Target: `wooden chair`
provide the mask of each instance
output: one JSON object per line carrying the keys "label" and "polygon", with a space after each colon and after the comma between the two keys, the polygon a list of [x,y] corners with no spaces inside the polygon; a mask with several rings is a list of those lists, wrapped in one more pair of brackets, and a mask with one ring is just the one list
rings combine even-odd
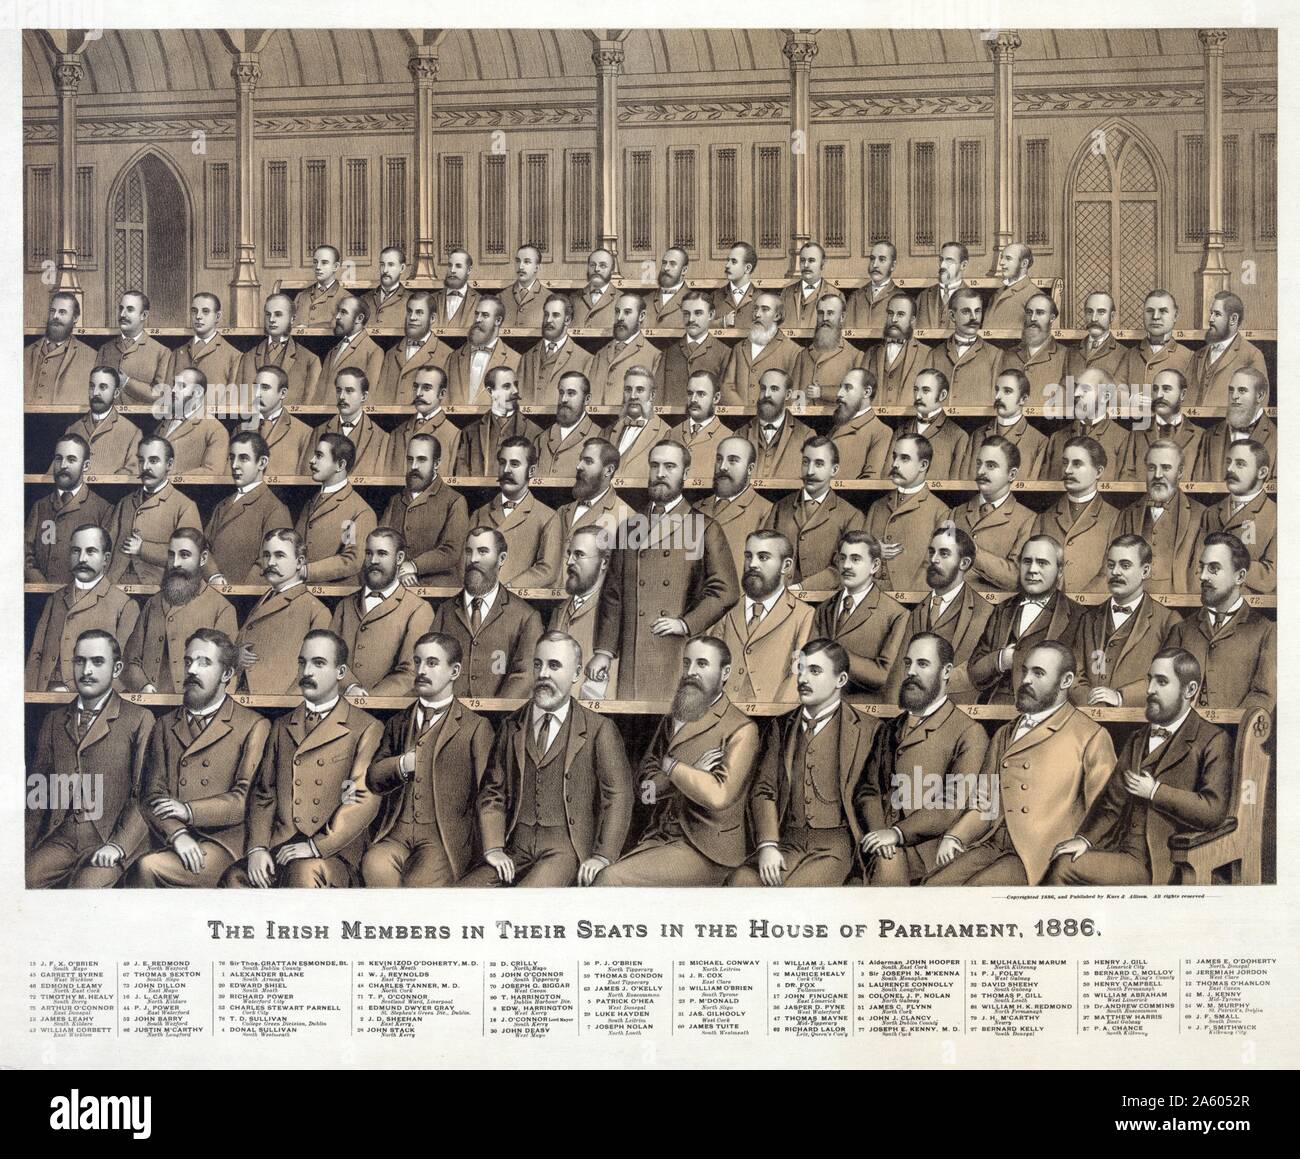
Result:
{"label": "wooden chair", "polygon": [[1168,841],[1175,872],[1175,885],[1239,884],[1257,885],[1262,883],[1262,857],[1266,800],[1269,792],[1272,760],[1266,748],[1272,729],[1270,714],[1260,709],[1244,714],[1237,731],[1234,758],[1233,806],[1223,823],[1213,830],[1173,834]]}

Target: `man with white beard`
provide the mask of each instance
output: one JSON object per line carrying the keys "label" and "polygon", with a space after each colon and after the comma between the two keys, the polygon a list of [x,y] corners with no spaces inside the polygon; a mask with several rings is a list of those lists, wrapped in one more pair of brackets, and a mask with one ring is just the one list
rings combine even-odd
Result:
{"label": "man with white beard", "polygon": [[612,719],[583,707],[573,697],[582,669],[582,651],[573,638],[560,632],[548,632],[537,641],[532,658],[532,684],[529,702],[509,716],[502,725],[479,790],[477,806],[485,862],[460,882],[467,887],[483,886],[558,887],[598,883],[621,852],[630,822],[633,804],[633,780],[621,737]]}
{"label": "man with white beard", "polygon": [[756,295],[752,309],[752,320],[748,336],[736,343],[732,350],[722,382],[724,405],[751,406],[757,401],[759,381],[771,370],[780,370],[788,377],[792,376],[800,351],[799,345],[779,331],[785,316],[781,298],[777,293],[763,292]]}
{"label": "man with white beard", "polygon": [[846,307],[845,299],[838,289],[830,288],[821,294],[816,303],[816,327],[811,345],[801,351],[796,361],[794,376],[795,385],[808,402],[820,402],[840,383],[848,370],[863,365],[864,353],[847,342],[843,336]]}
{"label": "man with white beard", "polygon": [[[1179,485],[1185,474],[1185,460],[1178,444],[1169,440],[1157,440],[1147,447],[1141,468],[1148,488],[1144,498],[1127,506],[1121,511],[1115,527],[1115,535],[1139,535],[1152,550],[1151,573],[1145,589],[1153,593],[1186,593],[1196,590],[1192,570],[1206,509],[1182,490]],[[1178,374],[1166,369],[1160,376]]]}
{"label": "man with white beard", "polygon": [[655,412],[657,391],[654,373],[646,365],[632,365],[625,372],[620,415],[607,437],[620,453],[619,476],[625,478],[643,480],[649,473],[649,455],[654,446],[663,440],[670,438],[670,429],[662,416]]}
{"label": "man with white beard", "polygon": [[491,372],[504,367],[518,375],[521,356],[499,338],[504,316],[504,305],[499,297],[485,295],[474,302],[472,324],[468,327],[466,340],[447,362],[449,404],[454,405],[478,405],[485,401],[485,391]]}
{"label": "man with white beard", "polygon": [[1235,371],[1228,384],[1226,397],[1227,415],[1204,434],[1192,473],[1193,480],[1199,482],[1219,482],[1223,477],[1228,449],[1234,443],[1252,439],[1267,448],[1272,463],[1277,464],[1278,435],[1276,423],[1266,413],[1270,392],[1267,376],[1256,368],[1246,367]]}
{"label": "man with white beard", "polygon": [[655,805],[649,827],[635,848],[595,879],[598,886],[721,886],[747,858],[746,817],[750,789],[759,751],[759,727],[731,703],[723,690],[731,669],[731,654],[723,642],[712,636],[696,636],[687,643],[682,659],[681,676],[669,714],[663,718],[640,765],[639,797]]}

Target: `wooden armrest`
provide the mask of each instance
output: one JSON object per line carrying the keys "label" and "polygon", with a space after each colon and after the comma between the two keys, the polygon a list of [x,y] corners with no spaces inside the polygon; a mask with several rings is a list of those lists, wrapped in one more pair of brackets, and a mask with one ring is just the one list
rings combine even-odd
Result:
{"label": "wooden armrest", "polygon": [[1214,829],[1203,831],[1192,831],[1174,834],[1169,837],[1168,846],[1171,852],[1185,852],[1208,844],[1235,831],[1238,825],[1237,818],[1229,817]]}

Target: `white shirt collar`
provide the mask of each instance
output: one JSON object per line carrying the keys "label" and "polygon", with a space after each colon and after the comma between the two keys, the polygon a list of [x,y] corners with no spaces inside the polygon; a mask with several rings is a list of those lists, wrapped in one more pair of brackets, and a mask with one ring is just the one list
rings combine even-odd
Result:
{"label": "white shirt collar", "polygon": [[146,487],[142,489],[150,496],[160,495],[170,484],[170,478],[164,478],[163,482],[151,490]]}
{"label": "white shirt collar", "polygon": [[96,712],[102,709],[107,700],[112,694],[113,690],[111,688],[96,701],[87,705],[79,694],[76,700],[76,707],[79,712],[89,711]]}
{"label": "white shirt collar", "polygon": [[201,338],[197,335],[194,335],[193,340],[194,344],[209,344],[218,337],[218,331],[215,329],[205,337]]}
{"label": "white shirt collar", "polygon": [[909,716],[915,720],[923,720],[928,718],[941,709],[948,701],[949,697],[945,693],[932,702],[919,713],[910,713]]}
{"label": "white shirt collar", "polygon": [[925,481],[922,482],[910,488],[896,487],[897,494],[909,496],[917,493],[924,489],[926,485]]}
{"label": "white shirt collar", "polygon": [[988,502],[994,510],[999,508],[1010,498],[1011,492],[1009,489],[999,498],[992,501],[985,500],[982,496],[977,495],[977,502],[982,503]]}
{"label": "white shirt collar", "polygon": [[58,493],[68,496],[69,498],[77,496],[81,491],[84,484],[84,480],[78,482],[77,486],[67,491],[63,491],[57,488]]}
{"label": "white shirt collar", "polygon": [[[500,588],[499,581],[486,593],[481,598],[483,602],[482,615],[484,619],[493,607]],[[468,592],[463,590],[462,594],[465,608],[467,614],[472,614],[472,604],[475,597]]]}
{"label": "white shirt collar", "polygon": [[283,405],[276,408],[272,413],[262,416],[261,421],[264,421],[273,423],[278,420],[278,419],[283,412]]}
{"label": "white shirt collar", "polygon": [[430,702],[421,697],[417,699],[417,703],[427,716],[430,712],[435,716],[441,715],[449,708],[454,699],[454,695],[449,695],[444,699],[434,702]]}
{"label": "white shirt collar", "polygon": [[377,590],[367,587],[363,589],[363,600],[372,596],[380,596],[383,600],[391,597],[397,589],[400,583],[400,577],[396,577],[385,589]]}
{"label": "white shirt collar", "polygon": [[828,487],[820,496],[813,497],[808,491],[806,486],[801,491],[800,502],[815,502],[820,505],[829,495],[832,490]]}
{"label": "white shirt collar", "polygon": [[182,707],[187,714],[194,716],[205,718],[215,714],[222,706],[226,698],[227,694],[223,691],[218,699],[213,704],[206,708],[201,710],[193,710],[182,704]]}
{"label": "white shirt collar", "polygon": [[842,706],[842,698],[837,695],[832,702],[823,707],[814,717],[806,707],[801,707],[800,714],[802,722],[814,724],[814,735],[819,731],[821,726]]}
{"label": "white shirt collar", "polygon": [[241,487],[237,487],[236,491],[238,495],[243,496],[247,495],[261,485],[263,481],[261,478],[252,483]]}
{"label": "white shirt collar", "polygon": [[304,697],[304,707],[307,712],[318,714],[326,714],[333,710],[340,700],[340,696],[337,693],[331,700],[317,705],[313,704]]}
{"label": "white shirt collar", "polygon": [[841,606],[845,597],[848,597],[851,601],[850,611],[856,610],[856,608],[866,596],[870,594],[874,586],[874,581],[869,581],[858,593],[851,593],[848,589],[841,587],[841,594],[837,597]]}
{"label": "white shirt collar", "polygon": [[764,610],[764,617],[768,614],[787,589],[782,585],[769,596],[760,601],[756,601],[747,595],[744,598],[744,614],[746,621],[752,613],[755,604],[760,603]]}
{"label": "white shirt collar", "polygon": [[548,713],[555,717],[558,725],[562,726],[567,719],[572,701],[572,697],[566,697],[562,705],[554,709],[543,709],[534,702],[530,702],[531,712],[531,724],[534,729],[540,724],[543,717]]}
{"label": "white shirt collar", "polygon": [[1251,503],[1263,493],[1263,487],[1256,489],[1248,494],[1240,497],[1231,497],[1232,506],[1234,510],[1247,506]]}
{"label": "white shirt collar", "polygon": [[89,583],[85,583],[77,578],[73,577],[75,589],[81,591],[90,591],[101,583],[105,577],[102,572],[101,575],[93,581]]}
{"label": "white shirt collar", "polygon": [[335,493],[341,490],[348,485],[349,480],[347,478],[334,484],[326,484],[321,486],[321,493],[326,495]]}
{"label": "white shirt collar", "polygon": [[1071,495],[1067,492],[1066,497],[1068,502],[1078,504],[1084,504],[1089,503],[1095,498],[1098,492],[1094,486],[1086,495],[1077,497]]}

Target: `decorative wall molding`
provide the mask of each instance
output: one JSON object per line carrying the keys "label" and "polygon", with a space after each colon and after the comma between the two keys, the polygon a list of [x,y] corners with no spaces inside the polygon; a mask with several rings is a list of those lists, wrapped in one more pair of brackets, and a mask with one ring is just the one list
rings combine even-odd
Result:
{"label": "decorative wall molding", "polygon": [[641,101],[619,102],[619,124],[654,124],[678,122],[719,122],[784,121],[789,119],[788,100],[766,99],[741,100],[731,101],[702,100],[698,101]]}

